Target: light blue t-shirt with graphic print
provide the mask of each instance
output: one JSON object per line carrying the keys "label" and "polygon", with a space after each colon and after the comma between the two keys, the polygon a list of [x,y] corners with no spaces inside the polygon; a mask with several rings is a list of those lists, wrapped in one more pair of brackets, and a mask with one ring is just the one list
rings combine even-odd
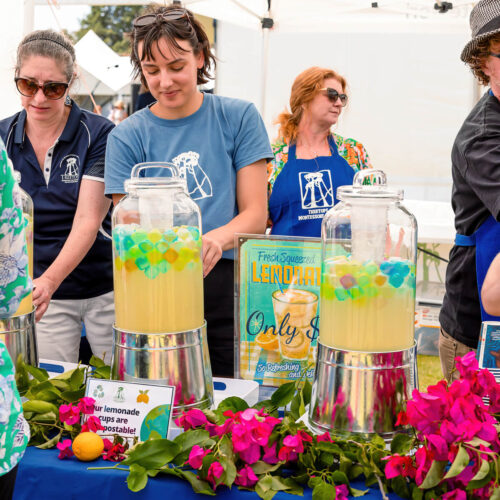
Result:
{"label": "light blue t-shirt with graphic print", "polygon": [[[203,103],[199,110],[190,116],[174,120],[163,119],[156,116],[147,108],[138,111],[119,124],[108,136],[105,167],[105,194],[125,194],[124,181],[130,177],[131,170],[136,163],[166,161],[178,165],[182,177],[186,178],[189,195],[199,205],[202,216],[203,234],[226,224],[238,214],[236,198],[236,174],[238,170],[259,160],[273,157],[268,137],[262,118],[253,104],[242,100],[208,94],[204,94]],[[223,254],[224,258],[234,258],[234,253],[231,249]]]}

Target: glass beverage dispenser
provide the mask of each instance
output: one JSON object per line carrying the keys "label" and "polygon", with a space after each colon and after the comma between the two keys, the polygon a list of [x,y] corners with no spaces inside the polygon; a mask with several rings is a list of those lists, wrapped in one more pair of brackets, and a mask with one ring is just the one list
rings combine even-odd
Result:
{"label": "glass beverage dispenser", "polygon": [[[8,318],[0,318],[0,338],[5,344],[15,365],[19,359],[31,365],[38,366],[38,355],[36,342],[35,321],[35,311],[32,301],[32,292],[23,298],[17,310],[14,315]],[[23,189],[19,187],[19,192],[23,216],[28,258],[28,272],[31,282],[33,279],[33,219],[34,209],[31,197]],[[21,181],[21,173],[14,170],[14,178],[19,185]]]}
{"label": "glass beverage dispenser", "polygon": [[409,397],[416,382],[416,370],[414,345],[415,277],[417,232],[416,219],[401,205],[402,191],[387,188],[385,173],[368,169],[357,173],[351,186],[339,187],[337,194],[340,202],[325,215],[322,226],[322,264],[319,349],[310,415],[311,425],[321,431],[391,434],[394,430],[398,406]]}
{"label": "glass beverage dispenser", "polygon": [[[175,165],[166,163],[147,163],[134,166],[130,179],[125,182],[125,190],[128,194],[115,207],[112,218],[114,271],[115,319],[112,377],[121,380],[149,379],[149,383],[176,385],[176,406],[210,407],[212,396],[212,382],[203,309],[203,283],[201,221],[199,208],[187,193],[186,184]],[[151,168],[161,173],[161,177],[146,177],[140,176]]]}

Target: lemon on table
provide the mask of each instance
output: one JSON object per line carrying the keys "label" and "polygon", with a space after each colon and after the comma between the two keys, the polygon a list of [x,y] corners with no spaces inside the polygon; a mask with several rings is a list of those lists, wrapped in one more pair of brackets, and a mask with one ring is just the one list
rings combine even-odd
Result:
{"label": "lemon on table", "polygon": [[77,458],[82,461],[90,461],[99,457],[104,449],[104,443],[102,438],[98,434],[91,432],[81,432],[74,440],[72,444],[72,450]]}

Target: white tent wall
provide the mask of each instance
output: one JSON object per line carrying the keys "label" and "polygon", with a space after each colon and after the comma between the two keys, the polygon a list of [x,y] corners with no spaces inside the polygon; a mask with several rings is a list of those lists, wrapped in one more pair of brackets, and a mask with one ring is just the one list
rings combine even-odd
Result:
{"label": "white tent wall", "polygon": [[2,96],[0,108],[0,118],[6,117],[14,113],[20,109],[20,102],[19,95],[14,85],[13,80],[17,45],[22,38],[23,28],[25,20],[24,16],[25,15],[23,1],[17,0],[9,3],[7,16],[0,32],[0,44],[2,57],[0,59],[0,95]]}
{"label": "white tent wall", "polygon": [[[285,32],[270,32],[264,120],[273,139],[278,131],[272,124],[276,117],[288,102],[292,82],[301,71],[313,65],[333,68],[347,78],[350,101],[335,129],[341,135],[355,138],[365,145],[374,165],[386,171],[392,184],[404,187],[406,197],[438,201],[449,201],[451,190],[451,173],[450,154],[454,138],[474,102],[475,96],[474,80],[469,70],[459,59],[459,55],[468,38],[468,29],[460,23],[439,27],[409,23],[372,26],[348,23],[334,27],[329,33]],[[258,106],[261,101],[261,33],[220,21],[217,26],[217,54],[218,60],[216,90],[218,94],[249,99]]]}

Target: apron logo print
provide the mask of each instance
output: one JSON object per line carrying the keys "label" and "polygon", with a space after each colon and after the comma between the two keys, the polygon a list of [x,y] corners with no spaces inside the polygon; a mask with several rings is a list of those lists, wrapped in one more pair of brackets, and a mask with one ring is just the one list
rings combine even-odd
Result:
{"label": "apron logo print", "polygon": [[181,178],[186,179],[188,193],[194,201],[196,200],[213,196],[211,181],[205,172],[201,167],[199,163],[199,153],[191,151],[182,153],[171,160],[179,169]]}
{"label": "apron logo print", "polygon": [[301,200],[302,209],[328,208],[334,206],[334,198],[333,194],[331,174],[329,170],[323,170],[315,172],[299,172],[299,177]]}
{"label": "apron logo print", "polygon": [[61,176],[61,181],[65,183],[74,183],[78,182],[79,178],[79,157],[76,155],[68,155],[61,160],[60,167],[64,169],[64,173]]}

